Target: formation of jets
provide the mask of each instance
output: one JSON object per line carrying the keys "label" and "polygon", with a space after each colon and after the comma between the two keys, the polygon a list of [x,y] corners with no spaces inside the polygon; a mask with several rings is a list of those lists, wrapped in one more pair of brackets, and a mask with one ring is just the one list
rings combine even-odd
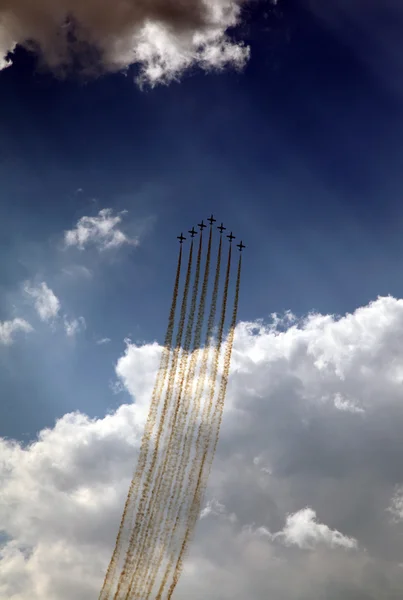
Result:
{"label": "formation of jets", "polygon": [[[188,232],[192,239],[198,233],[193,226]],[[211,228],[216,221],[216,220],[212,214],[207,220],[210,224]],[[181,245],[187,238],[183,236],[182,232],[177,238]],[[220,232],[221,236],[223,232],[227,228],[222,224],[216,227]],[[246,247],[241,240],[239,244],[237,244],[237,248],[239,248],[240,253]],[[229,243],[232,243],[232,240],[236,238],[231,231],[229,235],[225,236],[229,239]],[[198,225],[201,231],[208,226],[202,221]]]}

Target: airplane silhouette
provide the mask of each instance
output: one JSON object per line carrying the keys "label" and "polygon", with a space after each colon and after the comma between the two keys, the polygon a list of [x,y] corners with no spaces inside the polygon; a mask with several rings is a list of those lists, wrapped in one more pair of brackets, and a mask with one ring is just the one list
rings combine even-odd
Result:
{"label": "airplane silhouette", "polygon": [[180,236],[177,236],[177,240],[178,238],[180,242],[181,245],[185,239],[186,241],[186,239],[183,235],[183,234],[182,232]]}
{"label": "airplane silhouette", "polygon": [[212,214],[210,217],[211,218],[206,219],[210,222],[211,226],[213,223],[214,221],[215,223],[216,219],[215,220]]}
{"label": "airplane silhouette", "polygon": [[236,235],[235,237],[232,233],[232,230],[230,234],[231,235],[227,235],[227,238],[229,238],[230,244],[234,238],[235,240]]}
{"label": "airplane silhouette", "polygon": [[243,245],[242,240],[241,239],[240,245],[239,243],[237,246],[239,249],[241,253],[243,251],[241,250],[247,246]]}
{"label": "airplane silhouette", "polygon": [[188,233],[190,233],[192,238],[194,237],[194,234],[195,236],[198,232],[194,230],[194,228],[193,226],[191,231],[190,229]]}
{"label": "airplane silhouette", "polygon": [[203,219],[200,224],[197,225],[200,227],[201,231],[204,230],[202,229],[208,226],[204,224]]}
{"label": "airplane silhouette", "polygon": [[227,228],[223,226],[223,223],[221,223],[221,225],[216,228],[220,231],[221,235],[223,231],[224,230]]}

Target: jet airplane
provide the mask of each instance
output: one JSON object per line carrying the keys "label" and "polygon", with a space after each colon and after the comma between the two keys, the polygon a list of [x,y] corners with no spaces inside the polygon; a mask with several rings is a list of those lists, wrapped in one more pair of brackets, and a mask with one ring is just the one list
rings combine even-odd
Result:
{"label": "jet airplane", "polygon": [[216,220],[215,218],[214,220],[213,214],[207,219],[210,223],[211,226]]}
{"label": "jet airplane", "polygon": [[221,235],[223,231],[226,230],[226,227],[223,226],[223,223],[221,223],[221,225],[216,228],[220,231]]}
{"label": "jet airplane", "polygon": [[245,244],[244,246],[241,239],[240,245],[239,243],[237,246],[238,247],[240,252],[242,252],[242,249],[246,247]]}
{"label": "jet airplane", "polygon": [[188,233],[190,233],[192,238],[199,232],[195,231],[194,227],[193,226],[191,231],[190,229]]}
{"label": "jet airplane", "polygon": [[236,235],[235,237],[232,233],[232,230],[231,232],[228,236],[227,234],[227,238],[229,238],[230,244],[234,238],[235,240]]}
{"label": "jet airplane", "polygon": [[177,236],[177,238],[180,242],[181,245],[185,239],[186,241],[186,239],[183,235],[183,234],[182,232],[180,236]]}
{"label": "jet airplane", "polygon": [[205,228],[208,226],[204,224],[203,219],[200,224],[197,225],[200,227],[200,228],[202,232],[204,227]]}

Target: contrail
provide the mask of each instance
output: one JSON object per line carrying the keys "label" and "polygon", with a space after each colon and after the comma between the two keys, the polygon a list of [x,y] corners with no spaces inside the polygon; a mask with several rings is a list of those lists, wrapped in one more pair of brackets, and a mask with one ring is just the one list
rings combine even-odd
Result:
{"label": "contrail", "polygon": [[[205,343],[202,353],[200,371],[199,371],[194,401],[189,419],[191,426],[190,434],[186,434],[183,458],[181,462],[178,485],[174,489],[174,505],[176,508],[181,493],[188,464],[192,448],[192,441],[195,433],[197,416],[199,412],[207,371],[209,354],[210,354],[210,342],[212,334],[216,312],[220,273],[221,269],[222,237],[220,236],[212,298],[207,327]],[[186,503],[186,499],[184,499],[177,514],[172,532],[167,547],[168,551],[171,546],[181,518],[181,513],[182,509]],[[157,596],[158,600],[161,596],[173,565],[174,559],[172,555],[167,566]],[[192,470],[189,476],[189,483],[190,485],[192,480]],[[229,271],[227,267],[227,273],[226,282],[229,278]],[[189,490],[192,490],[189,484]]]}
{"label": "contrail", "polygon": [[[188,487],[189,493],[193,493],[194,486],[197,479],[197,468],[200,463],[202,454],[201,446],[202,442],[202,435],[206,423],[208,423],[209,417],[213,404],[215,393],[216,380],[218,371],[220,351],[222,343],[226,312],[230,274],[232,249],[230,245],[229,249],[223,294],[222,308],[219,321],[218,332],[215,348],[213,350],[213,364],[208,380],[207,390],[208,398],[204,404],[195,446],[195,452],[188,479]],[[206,340],[206,344],[203,354],[200,374],[197,382],[197,386],[194,403],[194,410],[199,409],[202,397],[207,371],[209,355],[210,355],[210,341],[214,322],[214,318],[212,318],[207,331]],[[176,525],[184,518],[187,522],[189,517],[182,515],[182,510],[189,511],[192,504],[183,500],[176,519]],[[218,293],[218,288],[213,293],[211,314],[215,310]],[[165,585],[173,565],[171,560],[165,573],[163,581]],[[189,445],[186,454],[187,460],[189,460],[191,449],[191,445]],[[217,264],[216,278],[218,287],[219,265]],[[193,432],[196,426],[196,419],[194,418]],[[158,594],[156,598],[161,598]]]}
{"label": "contrail", "polygon": [[[201,229],[190,302],[188,306],[193,267],[194,242],[190,248],[175,341],[173,345],[177,300],[180,282],[183,235],[177,236],[181,244],[167,330],[159,368],[151,399],[149,413],[139,453],[138,464],[129,489],[114,550],[98,600],[161,600],[166,586],[170,584],[166,596],[170,600],[181,574],[184,558],[195,528],[218,440],[228,379],[238,304],[241,270],[241,255],[239,260],[231,325],[224,350],[223,364],[217,392],[218,374],[221,358],[231,273],[232,245],[229,246],[217,333],[213,340],[221,273],[223,224],[218,228],[221,234],[217,253],[213,288],[203,348],[201,344],[208,295],[214,218],[211,214],[209,236],[202,283],[200,287],[204,223],[198,224]],[[245,246],[241,243],[237,245],[241,251]],[[231,243],[234,238],[232,233],[228,236]],[[157,596],[153,593],[157,581]],[[193,236],[197,233],[194,228],[190,232]]]}
{"label": "contrail", "polygon": [[171,305],[166,333],[159,367],[153,391],[147,420],[140,448],[138,461],[136,470],[131,483],[125,505],[113,553],[98,600],[108,600],[110,596],[111,590],[116,578],[116,571],[119,561],[121,550],[121,542],[127,516],[132,503],[132,499],[136,496],[145,467],[149,450],[149,443],[150,437],[155,426],[159,397],[163,388],[166,376],[166,372],[171,353],[176,309],[178,294],[182,261],[182,246],[180,246],[173,292]]}
{"label": "contrail", "polygon": [[[172,490],[169,500],[165,530],[158,532],[159,546],[157,556],[150,566],[150,570],[146,584],[146,593],[143,597],[147,600],[151,593],[165,553],[170,547],[177,528],[173,526],[173,519],[176,511],[177,497],[181,495],[183,484],[183,477],[186,470],[187,459],[181,450],[181,444],[183,437],[185,450],[189,433],[185,434],[187,418],[199,353],[208,287],[208,282],[210,270],[212,238],[212,227],[210,229],[206,260],[201,294],[193,344],[193,348],[186,376],[185,390],[177,427],[177,445],[172,447],[170,455],[172,461],[169,468],[167,479],[169,486]],[[189,420],[189,427],[192,422],[192,415]],[[189,444],[191,444],[192,433],[189,439]]]}
{"label": "contrail", "polygon": [[169,391],[173,388],[178,358],[182,339],[187,307],[187,300],[191,275],[191,271],[193,256],[193,240],[190,249],[186,276],[178,328],[170,373],[168,379],[168,388],[161,414],[159,428],[157,432],[155,444],[150,467],[149,467],[143,487],[140,500],[135,524],[130,539],[123,568],[120,577],[115,595],[113,600],[118,600],[123,585],[128,586],[129,583],[128,578],[132,572],[133,560],[133,554],[135,546],[135,542],[140,531],[142,523],[145,518],[145,513],[144,508],[149,494],[151,481],[158,456],[159,444],[164,425],[166,415],[168,408]]}
{"label": "contrail", "polygon": [[[149,557],[149,551],[155,553],[155,549],[163,522],[165,508],[163,504],[164,498],[169,492],[170,486],[174,473],[172,472],[171,457],[173,452],[179,452],[180,446],[180,426],[177,422],[178,414],[181,407],[185,377],[192,337],[199,286],[202,249],[202,233],[201,231],[196,266],[196,270],[188,319],[186,330],[185,339],[178,371],[178,381],[177,385],[178,391],[177,398],[168,424],[169,438],[166,444],[154,484],[154,488],[146,512],[150,515],[147,527],[143,529],[143,534],[138,543],[137,552],[140,559],[134,570],[128,593],[128,598],[132,593],[135,598],[139,585],[146,586],[148,574],[153,565],[153,554]],[[142,568],[145,564],[147,568],[146,573]],[[167,401],[172,401],[170,396]],[[140,597],[145,597],[143,592]]]}
{"label": "contrail", "polygon": [[[224,358],[224,365],[217,402],[213,417],[213,422],[212,426],[215,427],[214,438],[209,459],[206,463],[208,453],[209,439],[207,440],[201,466],[199,472],[195,493],[187,529],[176,565],[172,583],[169,589],[167,600],[171,600],[173,592],[178,582],[183,566],[183,560],[196,524],[200,511],[200,507],[217,446],[222,417],[227,385],[236,323],[239,298],[240,280],[241,275],[242,255],[240,254],[239,258],[234,303],[231,323]],[[227,301],[224,294],[224,302]]]}
{"label": "contrail", "polygon": [[158,457],[159,442],[165,425],[165,418],[168,407],[168,397],[173,388],[178,358],[180,352],[187,306],[187,300],[191,275],[191,271],[193,256],[193,242],[190,249],[184,289],[180,313],[180,317],[173,355],[171,367],[168,378],[168,389],[161,415],[159,428],[157,434],[157,439],[152,458],[151,464],[148,470],[146,480],[144,484],[139,505],[135,524],[132,531],[124,565],[119,581],[117,590],[115,596],[116,600],[122,586],[127,584],[128,568],[133,566],[131,563],[135,546],[136,538],[141,531],[142,526],[146,524],[144,505],[147,500],[151,481],[154,471],[156,461]]}

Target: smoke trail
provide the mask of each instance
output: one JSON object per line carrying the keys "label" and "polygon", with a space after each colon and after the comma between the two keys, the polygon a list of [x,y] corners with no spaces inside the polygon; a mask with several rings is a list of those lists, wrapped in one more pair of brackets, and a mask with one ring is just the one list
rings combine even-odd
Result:
{"label": "smoke trail", "polygon": [[[144,513],[144,505],[148,497],[150,484],[154,471],[155,465],[158,455],[159,442],[164,428],[166,412],[168,408],[166,398],[165,399],[160,418],[160,422],[156,437],[156,443],[152,457],[151,465],[149,466],[142,492],[134,526],[131,534],[124,565],[120,577],[117,590],[114,598],[117,599],[122,585],[127,582],[128,573],[128,569],[132,566],[133,554],[135,546],[136,538],[145,522]],[[174,383],[177,362],[179,355],[185,320],[189,287],[191,274],[191,269],[193,257],[193,240],[190,249],[186,276],[180,313],[179,323],[175,343],[171,367],[168,378],[168,388],[173,387]]]}
{"label": "smoke trail", "polygon": [[[201,232],[198,251],[195,276],[184,344],[178,370],[177,397],[168,425],[169,437],[165,447],[156,478],[154,482],[154,490],[145,513],[149,515],[148,524],[139,540],[137,551],[140,558],[140,564],[135,566],[128,593],[129,597],[133,591],[134,598],[140,585],[146,586],[146,578],[153,564],[153,557],[163,521],[165,505],[163,506],[164,493],[169,492],[170,486],[173,476],[171,461],[172,453],[179,452],[180,441],[178,437],[181,427],[176,425],[177,419],[182,400],[186,369],[188,361],[196,310],[197,299],[199,287],[202,247],[202,232]],[[147,573],[143,573],[142,567],[148,563]],[[167,402],[171,402],[172,395],[167,394]],[[149,551],[154,552],[150,557]]]}
{"label": "smoke trail", "polygon": [[[157,432],[155,445],[150,466],[148,470],[142,491],[134,527],[130,539],[123,568],[120,577],[115,595],[113,600],[118,600],[122,586],[128,584],[127,579],[130,574],[132,566],[135,542],[139,533],[145,517],[145,513],[144,509],[150,490],[150,485],[158,455],[159,445],[162,432],[168,407],[167,397],[166,395],[160,418],[160,425]],[[178,358],[183,332],[186,314],[188,293],[191,275],[191,270],[193,255],[193,240],[190,249],[186,277],[182,301],[178,328],[170,373],[168,379],[168,388],[173,386]]]}
{"label": "smoke trail", "polygon": [[[169,468],[167,480],[172,490],[169,500],[165,530],[157,532],[160,540],[158,556],[150,565],[146,586],[146,593],[145,600],[149,598],[162,562],[165,551],[170,547],[177,528],[172,529],[173,519],[176,509],[177,499],[181,494],[184,476],[188,459],[181,452],[181,441],[186,425],[186,419],[189,407],[199,353],[208,287],[208,282],[210,270],[212,238],[212,227],[210,229],[206,260],[201,294],[193,344],[193,349],[186,377],[184,398],[177,426],[179,441],[178,447],[172,447],[170,456],[174,459]],[[184,449],[186,448],[188,435],[186,433],[184,441]],[[218,288],[218,280],[217,275],[214,289]],[[219,257],[221,253],[221,240],[220,238]],[[167,540],[172,528],[169,542]],[[209,324],[212,319],[209,315]],[[190,416],[189,426],[192,420]],[[191,443],[191,435],[188,443]]]}
{"label": "smoke trail", "polygon": [[[223,300],[219,324],[216,346],[214,350],[214,359],[212,371],[208,380],[208,398],[203,407],[202,417],[199,426],[195,447],[195,454],[190,470],[188,481],[188,494],[190,494],[196,480],[197,468],[200,461],[200,449],[203,426],[208,420],[213,403],[215,392],[215,387],[218,369],[220,351],[222,343],[226,312],[230,274],[232,249],[230,244],[228,256],[223,295]],[[217,260],[215,279],[212,298],[212,302],[206,335],[206,342],[203,351],[200,370],[193,407],[193,415],[199,412],[207,371],[209,355],[210,355],[210,344],[214,323],[217,303],[219,280],[221,265],[221,257],[222,239],[220,236],[220,243]],[[188,444],[185,451],[185,455],[183,459],[184,463],[188,464],[191,451],[192,441],[196,426],[196,416],[191,417],[192,429]],[[171,557],[165,572],[157,597],[160,598],[169,576],[169,574],[173,566],[173,557]],[[181,505],[175,521],[174,532],[182,519],[182,508],[190,508],[185,498]],[[181,476],[183,481],[185,473],[186,465]]]}
{"label": "smoke trail", "polygon": [[[241,253],[239,257],[234,304],[231,322],[224,359],[224,365],[216,407],[214,412],[213,421],[215,421],[215,433],[214,440],[209,459],[206,464],[208,451],[208,445],[206,446],[203,457],[196,486],[196,490],[191,510],[188,526],[175,569],[173,580],[168,593],[167,600],[171,600],[173,592],[178,582],[183,566],[183,560],[186,552],[197,521],[203,496],[208,480],[218,441],[228,380],[234,336],[237,317],[240,283],[242,259]],[[204,471],[205,464],[207,469]]]}
{"label": "smoke trail", "polygon": [[165,379],[171,351],[175,317],[179,286],[182,260],[182,246],[180,246],[172,299],[168,322],[160,364],[152,395],[148,416],[140,448],[138,461],[136,470],[131,482],[122,517],[112,557],[109,565],[99,597],[99,600],[108,600],[116,577],[116,571],[119,561],[121,550],[121,543],[126,519],[132,503],[132,499],[136,496],[145,467],[149,450],[149,440],[155,426],[158,402]]}

